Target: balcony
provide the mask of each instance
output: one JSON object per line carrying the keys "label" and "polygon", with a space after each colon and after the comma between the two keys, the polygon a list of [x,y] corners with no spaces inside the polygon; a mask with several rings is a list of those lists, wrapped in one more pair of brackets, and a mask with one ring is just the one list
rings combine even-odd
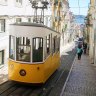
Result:
{"label": "balcony", "polygon": [[85,24],[88,26],[93,26],[92,21],[91,14],[90,14],[86,17],[85,17],[84,21],[85,19]]}

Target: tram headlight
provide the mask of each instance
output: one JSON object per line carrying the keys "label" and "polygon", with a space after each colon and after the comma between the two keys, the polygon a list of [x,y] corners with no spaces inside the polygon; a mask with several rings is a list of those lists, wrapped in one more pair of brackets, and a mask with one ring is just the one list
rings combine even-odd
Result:
{"label": "tram headlight", "polygon": [[26,71],[23,69],[22,68],[19,72],[19,73],[21,76],[25,76],[26,75]]}

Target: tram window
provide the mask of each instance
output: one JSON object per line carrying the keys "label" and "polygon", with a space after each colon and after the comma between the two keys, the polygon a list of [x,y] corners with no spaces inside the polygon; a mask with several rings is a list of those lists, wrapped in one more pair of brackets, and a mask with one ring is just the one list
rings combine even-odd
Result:
{"label": "tram window", "polygon": [[60,51],[60,36],[57,40],[57,51]]}
{"label": "tram window", "polygon": [[15,59],[15,37],[10,35],[9,40],[9,58],[14,59]]}
{"label": "tram window", "polygon": [[5,27],[6,22],[5,19],[0,19],[0,33],[3,32],[5,32],[5,29],[6,25]]}
{"label": "tram window", "polygon": [[55,41],[55,36],[53,39],[53,53],[55,53],[55,46],[56,48]]}
{"label": "tram window", "polygon": [[37,38],[33,38],[33,62],[42,62],[43,60],[43,38],[35,37]]}
{"label": "tram window", "polygon": [[58,42],[59,44],[57,36],[55,36],[55,43],[56,47],[55,48],[55,52],[58,52]]}
{"label": "tram window", "polygon": [[0,65],[3,65],[4,63],[4,50],[0,50]]}
{"label": "tram window", "polygon": [[54,52],[54,38],[52,38],[52,55]]}
{"label": "tram window", "polygon": [[16,38],[16,43],[20,45],[30,45],[30,39],[27,38],[29,37],[20,37]]}
{"label": "tram window", "polygon": [[28,18],[28,22],[31,22],[31,18]]}
{"label": "tram window", "polygon": [[58,46],[57,39],[57,34],[55,37],[55,52],[57,52],[57,46],[58,48],[57,44]]}
{"label": "tram window", "polygon": [[54,40],[53,43],[54,41],[54,46],[53,44],[54,47],[53,51],[55,54],[55,50],[56,44],[55,46],[56,42],[55,44],[56,41],[55,41],[55,36],[53,40]]}
{"label": "tram window", "polygon": [[52,51],[53,49],[52,53],[55,53],[56,52],[56,48],[57,42],[56,43],[57,37],[58,36],[54,36],[53,41],[53,46]]}
{"label": "tram window", "polygon": [[46,42],[47,54],[48,56],[50,53],[50,36],[49,34],[46,38]]}
{"label": "tram window", "polygon": [[31,51],[30,40],[28,37],[17,37],[16,40],[16,50],[17,48],[16,53],[16,60],[19,61],[30,62],[30,55]]}
{"label": "tram window", "polygon": [[21,18],[16,18],[16,23],[19,23],[23,20]]}
{"label": "tram window", "polygon": [[[44,48],[44,60],[45,60],[47,56],[47,53],[46,48],[47,50],[46,45],[47,45],[46,42],[45,40]],[[46,41],[46,37],[44,37],[44,41],[45,39]]]}

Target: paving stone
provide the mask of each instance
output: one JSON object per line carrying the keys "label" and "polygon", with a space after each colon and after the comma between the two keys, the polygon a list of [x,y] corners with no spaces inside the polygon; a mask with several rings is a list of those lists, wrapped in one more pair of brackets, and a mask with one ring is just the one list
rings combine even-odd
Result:
{"label": "paving stone", "polygon": [[60,96],[60,94],[62,90],[63,86],[65,82],[69,72],[73,62],[76,55],[76,50],[73,50],[66,52],[67,54],[68,55],[64,54],[61,56],[61,63],[60,70],[64,71],[60,79],[56,84],[52,90],[51,91],[49,95],[47,96]]}
{"label": "paving stone", "polygon": [[96,96],[96,71],[93,66],[89,63],[89,57],[87,55],[83,55],[81,60],[77,60],[77,56],[76,58],[73,66],[72,71],[70,75],[69,79],[66,85],[65,89],[63,93],[63,96]]}

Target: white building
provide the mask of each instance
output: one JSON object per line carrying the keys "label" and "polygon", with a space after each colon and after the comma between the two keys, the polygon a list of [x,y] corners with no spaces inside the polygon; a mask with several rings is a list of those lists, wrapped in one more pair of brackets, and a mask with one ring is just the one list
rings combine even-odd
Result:
{"label": "white building", "polygon": [[69,11],[66,12],[65,19],[63,23],[62,37],[61,42],[62,40],[61,44],[64,45],[65,45],[71,42],[72,40],[73,42],[74,36],[74,32],[75,32],[74,28],[74,24],[73,19],[74,15],[72,14],[73,13],[68,10],[70,9],[66,9]]}
{"label": "white building", "polygon": [[[8,59],[9,55],[8,53],[9,53],[9,37],[8,34],[9,33],[8,30],[9,30],[9,26],[11,23],[15,23],[15,22],[33,22],[34,9],[32,8],[32,5],[31,5],[30,0],[0,0],[0,66],[8,63],[7,62],[8,60],[7,59]],[[67,37],[70,38],[70,34],[69,33],[67,33],[68,32],[70,31],[70,24],[71,24],[71,20],[72,18],[71,17],[72,14],[70,14],[70,12],[69,12],[69,4],[67,0],[64,0],[65,3],[64,4],[63,6],[65,7],[62,9],[62,13],[65,17],[64,17],[65,19],[64,22],[62,22],[61,26],[63,26],[65,24],[64,29],[66,27],[66,33],[65,34],[66,36],[63,37],[66,37],[66,40],[65,41],[68,42]],[[52,8],[51,8],[51,4],[48,5],[48,9],[45,9],[44,25],[48,26],[48,27],[52,27],[52,16],[51,16],[52,15]],[[41,12],[38,10],[38,12]],[[65,39],[65,38],[62,39],[63,42],[63,39]],[[68,25],[66,26],[66,24]],[[50,1],[50,0],[47,0]],[[39,14],[40,15],[40,13]],[[66,34],[67,33],[67,35]],[[66,2],[65,2],[66,1]],[[67,2],[67,3],[66,2]],[[47,11],[46,10],[47,10]],[[64,30],[65,31],[65,30]],[[66,40],[67,40],[67,41]]]}
{"label": "white building", "polygon": [[29,18],[33,18],[31,16],[33,15],[33,11],[28,0],[0,0],[0,67],[7,63],[8,60],[7,60],[9,56],[8,54],[9,52],[9,37],[8,35],[9,31],[8,33],[9,28],[9,24],[16,22],[24,21],[28,21],[32,20]]}
{"label": "white building", "polygon": [[[7,60],[9,56],[9,37],[8,35],[9,25],[16,22],[33,22],[34,9],[33,9],[31,4],[30,1],[31,0],[0,0],[0,67],[5,65],[6,63],[7,65],[8,60]],[[45,14],[46,16],[44,18],[44,22],[45,20],[44,25],[45,25],[49,27],[52,27],[51,14],[52,16],[50,5],[49,3],[48,9],[45,9]],[[40,12],[39,10],[38,12]],[[47,10],[49,11],[46,11]],[[39,14],[40,16],[40,13]]]}

